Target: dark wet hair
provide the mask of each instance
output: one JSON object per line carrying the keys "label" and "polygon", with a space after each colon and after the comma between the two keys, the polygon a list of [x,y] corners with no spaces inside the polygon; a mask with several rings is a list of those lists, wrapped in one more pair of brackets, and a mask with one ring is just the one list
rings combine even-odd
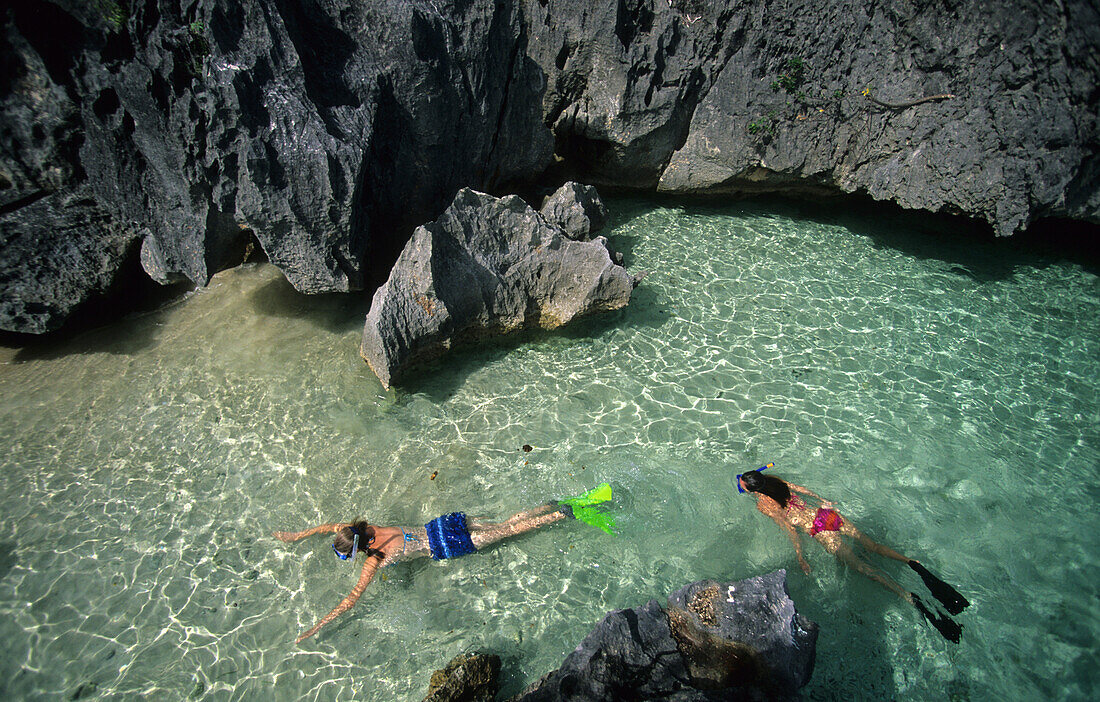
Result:
{"label": "dark wet hair", "polygon": [[754,470],[743,473],[741,477],[747,491],[760,493],[770,497],[785,508],[791,496],[790,489],[786,482],[773,476],[766,476],[758,471]]}
{"label": "dark wet hair", "polygon": [[351,553],[356,535],[359,534],[359,550],[368,552],[368,547],[374,540],[374,528],[364,519],[358,518],[351,524],[343,527],[335,532],[333,543],[334,548],[341,553],[346,555]]}

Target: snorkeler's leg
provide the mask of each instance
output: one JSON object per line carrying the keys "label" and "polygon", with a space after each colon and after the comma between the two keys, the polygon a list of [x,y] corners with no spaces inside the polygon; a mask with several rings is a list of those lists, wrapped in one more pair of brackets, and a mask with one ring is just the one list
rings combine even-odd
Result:
{"label": "snorkeler's leg", "polygon": [[555,509],[552,511],[523,516],[519,519],[511,518],[507,521],[495,524],[480,524],[477,529],[471,529],[471,538],[476,548],[480,549],[495,542],[508,537],[518,535],[561,520],[566,517],[563,513]]}
{"label": "snorkeler's leg", "polygon": [[874,541],[865,535],[860,531],[849,521],[845,518],[844,523],[841,527],[840,532],[855,539],[866,549],[882,556],[907,563],[912,559],[888,547]]}
{"label": "snorkeler's leg", "polygon": [[515,514],[507,519],[505,523],[518,523],[560,510],[558,506],[551,504],[545,504],[529,510]]}
{"label": "snorkeler's leg", "polygon": [[473,519],[469,520],[468,524],[470,531],[490,529],[527,520],[560,509],[554,505],[547,504],[515,514],[502,522],[494,522],[478,519]]}
{"label": "snorkeler's leg", "polygon": [[840,560],[864,575],[874,580],[893,592],[907,602],[912,603],[912,595],[883,572],[858,558],[849,546],[841,541],[838,535],[826,540],[818,539],[826,549],[832,553]]}

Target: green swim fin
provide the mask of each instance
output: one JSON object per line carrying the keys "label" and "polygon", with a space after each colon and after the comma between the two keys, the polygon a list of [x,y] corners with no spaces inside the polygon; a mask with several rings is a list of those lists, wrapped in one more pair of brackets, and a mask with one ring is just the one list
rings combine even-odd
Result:
{"label": "green swim fin", "polygon": [[571,508],[572,516],[578,520],[602,530],[609,534],[614,535],[615,520],[613,516],[603,513],[596,509],[595,505],[607,502],[612,499],[612,488],[609,483],[605,482],[579,496],[568,497],[558,500],[558,504],[567,505]]}
{"label": "green swim fin", "polygon": [[612,500],[612,488],[609,483],[605,482],[586,492],[581,495],[563,498],[557,501],[560,504],[567,504],[574,508],[583,507],[587,507]]}
{"label": "green swim fin", "polygon": [[585,507],[572,508],[573,516],[578,520],[600,529],[613,536],[617,534],[614,532],[615,525],[615,521],[612,515],[601,512],[595,507],[589,506]]}

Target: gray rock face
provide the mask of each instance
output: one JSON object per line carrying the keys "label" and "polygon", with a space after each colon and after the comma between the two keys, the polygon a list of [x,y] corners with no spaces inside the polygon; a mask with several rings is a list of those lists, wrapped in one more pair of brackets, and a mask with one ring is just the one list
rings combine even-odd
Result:
{"label": "gray rock face", "polygon": [[814,664],[817,625],[798,614],[786,590],[785,571],[725,584],[708,581],[690,584],[670,597],[667,613],[654,599],[643,607],[610,612],[558,668],[514,698],[513,702],[652,700],[692,701],[789,699],[808,681]]}
{"label": "gray rock face", "polygon": [[[656,188],[669,193],[737,194],[774,191],[865,194],[909,208],[961,213],[987,221],[998,234],[1012,234],[1042,216],[1068,216],[1100,223],[1097,192],[1100,99],[1093,87],[1100,81],[1100,11],[1094,3],[1021,0],[1005,3],[914,3],[904,0],[869,5],[847,0],[820,0],[792,5],[755,0],[590,3],[582,12],[574,5],[526,1],[527,26],[546,26],[548,31],[532,35],[531,53],[548,76],[543,110],[554,127],[559,154],[580,164],[592,183]],[[916,102],[939,94],[952,97]]]}
{"label": "gray rock face", "polygon": [[579,240],[589,240],[593,232],[603,229],[608,220],[608,213],[594,186],[569,181],[547,198],[539,212],[548,221],[561,227],[568,238]]}
{"label": "gray rock face", "polygon": [[[493,1],[200,0],[182,5],[172,0],[14,0],[0,14],[0,230],[48,240],[56,219],[31,205],[55,192],[73,211],[67,222],[105,222],[142,240],[141,258],[111,259],[96,278],[65,274],[46,246],[26,260],[0,249],[0,268],[30,270],[2,281],[0,310],[43,305],[36,318],[0,312],[0,328],[16,331],[52,330],[105,280],[139,273],[124,261],[140,260],[146,274],[163,283],[186,279],[203,285],[214,272],[237,263],[253,238],[298,290],[308,293],[359,290],[383,278],[414,227],[437,216],[461,186],[500,193],[533,184],[552,167],[592,184],[673,193],[725,195],[773,191],[824,194],[858,193],[913,209],[959,213],[986,221],[1001,235],[1017,232],[1039,217],[1056,216],[1100,223],[1100,10],[1090,1],[1013,0],[1007,3],[820,0],[789,5],[756,0]],[[103,239],[100,225],[67,229],[89,253]],[[44,281],[53,275],[68,276],[64,285]]]}
{"label": "gray rock face", "polygon": [[604,237],[585,242],[573,240],[514,195],[500,199],[464,188],[438,220],[417,228],[386,281],[376,292],[366,319],[360,353],[387,389],[409,365],[441,355],[456,342],[513,331],[528,326],[557,328],[578,316],[620,308],[628,302],[637,279],[613,262]]}
{"label": "gray rock face", "polygon": [[[655,599],[641,607],[610,612],[566,659],[558,670],[547,675],[534,686],[515,698],[513,702],[546,702],[554,700],[609,702],[616,700],[640,700],[662,698],[687,686],[687,671],[670,631],[667,615]],[[676,697],[671,699],[691,699]]]}
{"label": "gray rock face", "polygon": [[[92,295],[106,292],[113,284],[115,271],[128,259],[132,259],[140,239],[139,235],[122,227],[107,214],[96,206],[89,193],[56,192],[36,200],[5,217],[0,235],[0,287],[9,290],[20,290],[20,294],[0,296],[0,327],[29,333],[42,333],[52,330],[60,320],[68,319],[81,304]],[[26,265],[35,260],[37,265]]]}
{"label": "gray rock face", "polygon": [[794,691],[806,685],[812,675],[818,626],[798,613],[787,592],[785,571],[781,570],[732,583],[705,581],[689,584],[671,595],[668,602],[669,610],[683,613],[681,629],[689,632],[683,639],[691,638],[690,632],[701,632],[694,638],[736,642],[751,649],[759,662],[760,672],[777,690]]}
{"label": "gray rock face", "polygon": [[[92,192],[86,220],[105,212],[118,225],[143,237],[141,261],[148,276],[165,283],[185,278],[202,285],[217,271],[235,263],[252,236],[298,290],[311,293],[362,289],[371,275],[381,279],[413,226],[436,216],[461,186],[498,189],[541,172],[552,154],[552,138],[539,113],[542,76],[524,51],[525,33],[517,6],[485,0],[458,3],[327,0],[172,1],[18,0],[0,14],[0,228],[11,229],[9,218],[26,203],[53,192],[86,187]],[[4,268],[28,267],[30,279],[54,274],[48,255],[17,261],[0,251]],[[41,332],[64,320],[55,313],[30,326],[12,314],[0,317],[0,329]],[[47,238],[53,223],[33,210],[20,214],[18,230]],[[0,289],[0,298],[15,306],[35,296],[15,280]],[[59,314],[78,302],[68,298],[44,303]],[[96,291],[58,285],[58,292],[85,297]],[[91,227],[81,248],[93,248],[99,234]],[[135,272],[105,269],[107,278]]]}

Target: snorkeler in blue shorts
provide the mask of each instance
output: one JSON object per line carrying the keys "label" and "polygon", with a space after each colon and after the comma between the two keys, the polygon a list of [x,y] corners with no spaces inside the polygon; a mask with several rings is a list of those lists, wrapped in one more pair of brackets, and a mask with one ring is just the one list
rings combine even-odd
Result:
{"label": "snorkeler in blue shorts", "polygon": [[521,534],[572,516],[611,533],[614,523],[610,516],[596,511],[594,505],[611,499],[611,486],[604,484],[588,493],[516,514],[504,521],[495,523],[469,519],[462,513],[456,512],[437,517],[422,527],[389,527],[371,524],[361,519],[348,523],[323,524],[300,532],[274,532],[275,538],[288,543],[316,534],[334,533],[333,549],[338,560],[352,562],[360,552],[366,555],[358,581],[348,596],[334,609],[311,628],[296,639],[296,644],[313,635],[322,627],[355,605],[379,569],[399,561],[428,556],[438,561],[470,554],[507,537]]}

